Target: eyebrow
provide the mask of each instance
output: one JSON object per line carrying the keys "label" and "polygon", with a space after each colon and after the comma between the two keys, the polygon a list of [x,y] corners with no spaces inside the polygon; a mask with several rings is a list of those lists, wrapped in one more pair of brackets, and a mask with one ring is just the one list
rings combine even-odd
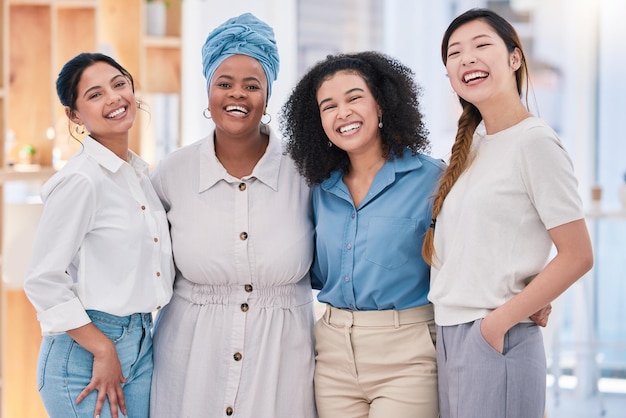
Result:
{"label": "eyebrow", "polygon": [[[343,96],[348,95],[356,91],[360,92],[364,92],[365,91],[361,88],[356,87],[351,89],[350,89],[345,92]],[[332,100],[331,98],[326,98],[319,102],[318,107],[320,107],[325,103]]]}
{"label": "eyebrow", "polygon": [[[243,80],[248,82],[250,81],[254,81],[260,84],[261,84],[261,80],[254,76],[251,76],[243,78]],[[225,75],[220,75],[216,78],[216,82],[221,79],[224,78],[228,80],[233,80],[234,78],[233,76],[224,74]]]}
{"label": "eyebrow", "polygon": [[[82,97],[86,97],[91,91],[96,90],[101,88],[101,86],[97,85],[91,87],[85,91]],[[117,78],[125,78],[123,74],[118,74],[111,78],[110,82],[114,82]]]}
{"label": "eyebrow", "polygon": [[[483,37],[491,39],[491,36],[487,34],[481,34],[472,38],[472,41],[474,41]],[[449,44],[447,50],[448,50],[452,47],[460,44],[460,42],[458,41],[451,44]]]}

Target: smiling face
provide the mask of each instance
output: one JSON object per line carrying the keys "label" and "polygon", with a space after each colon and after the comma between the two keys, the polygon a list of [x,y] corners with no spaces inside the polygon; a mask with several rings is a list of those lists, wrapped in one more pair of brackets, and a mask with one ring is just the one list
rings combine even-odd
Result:
{"label": "smiling face", "polygon": [[114,138],[118,136],[122,138],[127,138],[128,132],[135,120],[137,106],[131,83],[119,70],[104,62],[96,62],[84,70],[77,87],[76,109],[72,112],[67,108],[68,117],[74,122],[80,125],[84,125],[94,139]]}
{"label": "smiling face", "polygon": [[446,68],[451,85],[459,96],[478,107],[487,100],[507,100],[512,95],[519,97],[517,89],[515,73],[521,64],[521,51],[515,47],[514,52],[509,52],[503,40],[493,29],[490,25],[481,20],[475,20],[458,27],[452,34],[448,42]]}
{"label": "smiling face", "polygon": [[340,71],[322,82],[317,91],[317,101],[323,128],[330,141],[336,146],[350,154],[373,152],[379,153],[382,149],[382,141],[378,125],[381,112],[379,107],[371,92],[362,76],[352,72]]}
{"label": "smiling face", "polygon": [[218,133],[225,133],[231,136],[250,135],[254,133],[258,134],[260,120],[266,109],[267,85],[267,79],[262,66],[256,59],[245,55],[234,55],[225,59],[217,68],[212,77],[209,87],[209,109]]}

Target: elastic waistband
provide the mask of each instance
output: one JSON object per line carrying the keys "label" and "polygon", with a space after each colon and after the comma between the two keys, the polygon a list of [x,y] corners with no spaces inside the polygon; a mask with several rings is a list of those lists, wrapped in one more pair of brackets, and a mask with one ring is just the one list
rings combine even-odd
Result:
{"label": "elastic waistband", "polygon": [[357,311],[346,310],[337,308],[327,305],[324,315],[325,321],[332,325],[343,326],[378,327],[383,326],[398,326],[430,321],[434,320],[433,307],[431,303],[423,306],[402,310]]}
{"label": "elastic waistband", "polygon": [[175,282],[174,291],[177,295],[195,304],[204,305],[239,305],[243,302],[249,302],[254,301],[254,306],[261,308],[292,308],[313,303],[313,295],[308,278],[301,279],[298,283],[263,287],[251,284],[243,285],[213,285],[194,283],[180,276]]}

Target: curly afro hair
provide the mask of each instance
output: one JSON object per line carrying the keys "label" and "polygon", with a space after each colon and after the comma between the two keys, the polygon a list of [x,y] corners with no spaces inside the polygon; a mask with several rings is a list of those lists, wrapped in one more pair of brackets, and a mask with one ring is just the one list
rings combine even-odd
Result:
{"label": "curly afro hair", "polygon": [[328,147],[329,140],[323,129],[316,94],[321,84],[338,72],[343,71],[360,75],[366,83],[383,114],[383,126],[381,130],[383,154],[387,159],[402,158],[406,149],[411,149],[415,154],[429,150],[428,132],[425,127],[418,99],[421,94],[421,90],[414,80],[414,74],[412,70],[395,59],[379,52],[367,51],[358,53],[329,55],[310,69],[297,84],[281,109],[279,120],[280,129],[287,142],[287,150],[295,162],[301,175],[305,177],[310,185],[318,184],[330,176],[331,172],[340,169],[347,170],[349,166],[349,159],[346,152],[335,146]]}

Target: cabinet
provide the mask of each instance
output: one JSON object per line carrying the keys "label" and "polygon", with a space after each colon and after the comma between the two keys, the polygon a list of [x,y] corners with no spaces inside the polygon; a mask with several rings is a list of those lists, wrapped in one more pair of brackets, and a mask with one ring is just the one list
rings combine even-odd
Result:
{"label": "cabinet", "polygon": [[[130,147],[150,162],[155,162],[158,155],[155,144],[155,135],[161,134],[154,124],[162,119],[161,108],[153,107],[151,101],[164,98],[179,103],[181,82],[181,0],[168,0],[165,36],[146,36],[145,0],[0,0],[0,221],[4,199],[3,185],[8,182],[27,181],[44,182],[58,167],[57,162],[70,157],[80,147],[71,136],[70,128],[56,94],[55,83],[58,73],[65,62],[80,52],[99,51],[112,56],[134,76],[137,98],[143,102],[148,112],[141,112],[131,132]],[[35,313],[21,289],[9,288],[0,281],[0,418],[46,416],[38,396],[36,378],[36,360],[41,336]],[[173,106],[168,118],[172,127],[169,140],[178,144],[179,106]],[[20,151],[26,145],[30,145],[36,150],[29,164],[20,164]]]}

